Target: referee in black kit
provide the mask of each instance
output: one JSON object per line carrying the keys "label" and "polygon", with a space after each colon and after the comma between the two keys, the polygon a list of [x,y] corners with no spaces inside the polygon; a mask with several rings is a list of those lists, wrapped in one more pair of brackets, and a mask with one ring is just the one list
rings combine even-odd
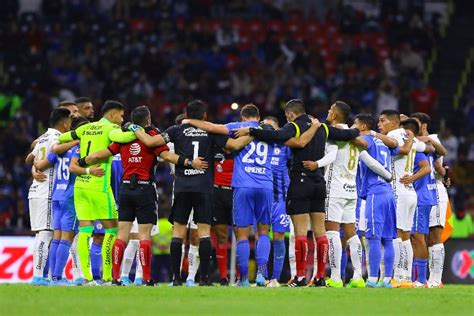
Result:
{"label": "referee in black kit", "polygon": [[[311,226],[317,242],[318,260],[318,266],[324,266],[327,261],[328,245],[325,228],[325,209],[326,187],[323,168],[312,169],[304,168],[303,161],[317,161],[325,155],[325,146],[328,139],[334,141],[349,141],[359,136],[359,129],[340,129],[322,124],[311,141],[303,148],[291,148],[290,181],[287,197],[287,214],[291,216],[295,231],[295,253],[297,260],[298,277],[289,286],[293,287],[306,286],[306,281],[303,272],[306,268],[305,255],[307,248],[307,240],[308,220],[312,221]],[[267,130],[255,128],[241,128],[235,134],[241,136],[249,135],[264,141],[284,142],[293,137],[297,138],[311,126],[311,118],[306,114],[303,100],[294,99],[287,102],[285,109],[285,113],[288,123],[278,130]],[[318,286],[325,286],[324,278],[320,277],[313,285]],[[323,272],[318,270],[318,276],[320,273],[324,276]]]}

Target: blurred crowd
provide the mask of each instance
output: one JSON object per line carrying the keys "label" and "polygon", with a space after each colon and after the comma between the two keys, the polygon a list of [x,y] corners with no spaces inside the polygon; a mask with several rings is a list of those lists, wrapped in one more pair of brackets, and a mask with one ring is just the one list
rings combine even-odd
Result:
{"label": "blurred crowd", "polygon": [[[82,96],[92,98],[97,110],[105,99],[117,99],[130,107],[145,104],[151,108],[155,124],[162,129],[172,124],[188,100],[198,98],[207,101],[211,108],[211,120],[225,122],[239,118],[229,105],[252,102],[258,105],[263,113],[277,116],[284,123],[282,107],[291,97],[305,99],[308,112],[323,119],[330,104],[337,99],[345,101],[352,106],[354,113],[365,112],[375,114],[388,107],[406,113],[420,111],[437,115],[438,93],[421,79],[431,50],[437,43],[441,14],[427,16],[423,10],[423,1],[402,2],[383,0],[363,10],[343,4],[348,1],[312,0],[246,0],[234,1],[212,0],[69,0],[4,0],[0,12],[0,234],[21,233],[28,225],[27,194],[30,181],[30,167],[23,163],[31,143],[46,126],[50,111],[62,100],[72,100]],[[466,171],[473,168],[474,154],[474,138],[467,133],[454,135],[445,127],[441,138],[450,153],[445,162],[452,167],[453,182],[457,184],[450,192],[456,195],[456,209],[474,208],[473,180]],[[171,179],[167,166],[161,166],[158,175],[162,199],[161,208],[164,213],[168,210]],[[469,101],[466,114],[474,117],[474,101]]]}

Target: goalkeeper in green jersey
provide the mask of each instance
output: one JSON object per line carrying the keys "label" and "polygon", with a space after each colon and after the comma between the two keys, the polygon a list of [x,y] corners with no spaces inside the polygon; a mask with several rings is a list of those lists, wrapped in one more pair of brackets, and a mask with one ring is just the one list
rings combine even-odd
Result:
{"label": "goalkeeper in green jersey", "polygon": [[[81,265],[86,281],[92,281],[90,266],[90,254],[89,241],[94,230],[93,221],[100,220],[105,230],[102,252],[103,281],[108,282],[112,281],[112,250],[117,234],[117,221],[118,215],[110,183],[112,158],[108,158],[99,165],[104,171],[104,176],[98,177],[90,174],[90,169],[86,166],[78,166],[77,161],[71,163],[71,172],[78,174],[74,188],[74,201],[77,217],[79,221],[78,249]],[[59,138],[60,143],[68,142],[76,139],[80,139],[80,157],[84,157],[91,153],[107,148],[113,142],[126,143],[135,139],[133,133],[121,131],[120,125],[123,123],[124,107],[120,102],[110,100],[105,102],[102,108],[102,119],[82,126],[74,131],[62,134]]]}

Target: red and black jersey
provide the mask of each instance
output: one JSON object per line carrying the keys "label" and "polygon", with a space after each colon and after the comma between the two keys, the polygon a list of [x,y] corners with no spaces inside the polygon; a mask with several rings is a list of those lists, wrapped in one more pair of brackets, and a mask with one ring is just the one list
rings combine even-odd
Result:
{"label": "red and black jersey", "polygon": [[[137,174],[137,180],[148,181],[153,180],[155,171],[156,159],[163,151],[169,151],[167,144],[159,147],[149,148],[138,139],[126,144],[112,143],[108,148],[111,153],[114,154],[120,153],[123,166],[123,180],[129,180],[132,174]],[[151,137],[160,134],[156,129],[150,129],[146,131]]]}
{"label": "red and black jersey", "polygon": [[234,167],[234,163],[233,154],[225,153],[222,149],[216,151],[214,155],[214,185],[226,186],[231,187],[233,171]]}

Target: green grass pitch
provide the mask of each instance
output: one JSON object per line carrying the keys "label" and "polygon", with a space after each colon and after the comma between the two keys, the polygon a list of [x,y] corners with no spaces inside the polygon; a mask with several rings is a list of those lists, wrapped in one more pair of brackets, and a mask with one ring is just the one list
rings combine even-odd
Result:
{"label": "green grass pitch", "polygon": [[303,315],[474,315],[474,286],[449,285],[442,289],[341,289],[319,288],[225,288],[221,287],[191,288],[170,288],[163,284],[157,287],[35,287],[28,285],[0,285],[0,313],[4,315],[165,315],[294,315],[298,316]]}

